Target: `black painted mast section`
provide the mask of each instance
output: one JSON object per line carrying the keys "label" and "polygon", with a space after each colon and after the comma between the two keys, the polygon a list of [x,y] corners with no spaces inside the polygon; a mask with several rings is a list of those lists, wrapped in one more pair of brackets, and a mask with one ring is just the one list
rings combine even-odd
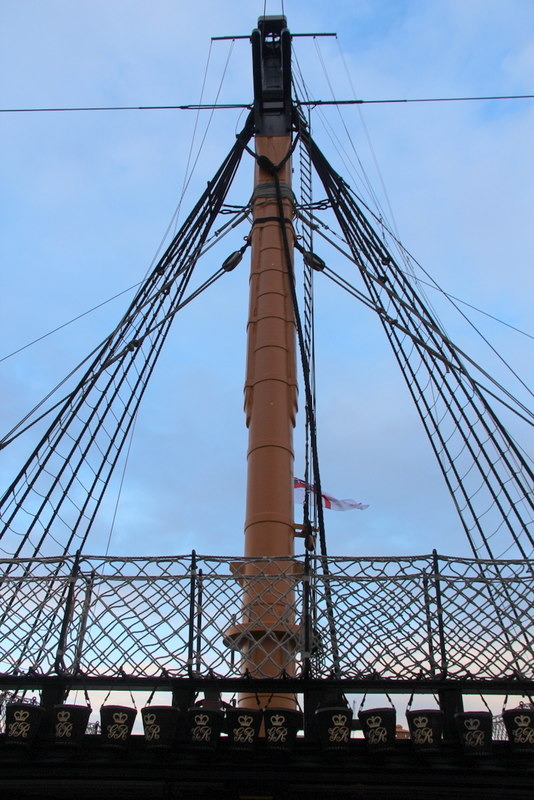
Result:
{"label": "black painted mast section", "polygon": [[261,16],[258,21],[258,27],[251,33],[254,91],[254,111],[255,133],[261,136],[279,136],[288,134],[291,130],[292,107],[291,94],[291,35],[287,27],[286,16]]}

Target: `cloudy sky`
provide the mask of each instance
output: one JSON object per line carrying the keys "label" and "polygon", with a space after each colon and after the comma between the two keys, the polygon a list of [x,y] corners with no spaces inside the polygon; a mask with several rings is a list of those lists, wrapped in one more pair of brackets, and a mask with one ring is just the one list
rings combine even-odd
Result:
{"label": "cloudy sky", "polygon": [[[285,12],[292,32],[337,32],[337,39],[297,39],[294,52],[313,99],[410,98],[533,94],[534,83],[534,7],[530,0],[302,0],[179,3],[174,0],[0,0],[1,108],[170,105],[209,102],[242,103],[252,100],[249,42],[210,42],[212,36],[249,35],[260,14]],[[193,112],[172,110],[77,113],[1,113],[1,237],[2,271],[1,358],[142,280],[178,207],[181,221],[231,146],[244,117],[240,111]],[[494,102],[371,105],[325,111],[312,119],[313,134],[338,171],[363,194],[358,159],[403,243],[445,291],[532,335],[533,186],[532,147],[534,100]],[[246,432],[242,410],[248,266],[246,262],[178,316],[139,414],[109,549],[114,554],[208,553],[241,555],[244,517]],[[377,319],[353,300],[319,279],[316,284],[319,447],[324,490],[370,504],[368,511],[326,512],[329,552],[351,555],[422,553],[470,554],[433,457]],[[111,330],[132,295],[126,294],[1,363],[1,433],[7,431]],[[526,401],[525,390],[437,294],[427,291],[452,339]],[[463,306],[472,321],[524,380],[532,379],[532,339]],[[119,482],[86,550],[97,553],[106,550]],[[5,486],[31,441],[3,450],[0,477]],[[248,230],[241,228],[201,268],[207,276],[241,243]],[[246,203],[251,191],[251,159],[245,160],[229,202]],[[303,472],[301,419],[296,434],[296,474]],[[328,264],[338,272],[346,271],[340,255]]]}

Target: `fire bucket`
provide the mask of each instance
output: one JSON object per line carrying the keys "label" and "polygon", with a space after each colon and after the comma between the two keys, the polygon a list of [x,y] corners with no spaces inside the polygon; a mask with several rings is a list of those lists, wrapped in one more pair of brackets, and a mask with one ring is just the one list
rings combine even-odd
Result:
{"label": "fire bucket", "polygon": [[145,745],[149,748],[155,748],[170,749],[174,744],[176,739],[178,726],[180,720],[181,714],[180,710],[175,706],[146,706],[141,712],[144,730]]}
{"label": "fire bucket", "polygon": [[46,711],[43,706],[23,703],[12,703],[6,705],[6,711],[5,740],[6,744],[12,744],[22,746],[30,746],[34,741],[41,727],[43,721],[46,715]]}
{"label": "fire bucket", "polygon": [[223,714],[222,710],[210,709],[199,706],[188,709],[187,713],[186,736],[187,743],[193,748],[197,750],[214,751],[218,743],[223,723]]}
{"label": "fire bucket", "polygon": [[298,731],[302,726],[302,712],[293,709],[277,708],[268,708],[264,710],[265,742],[267,749],[281,751],[288,753],[292,751],[295,743]]}
{"label": "fire bucket", "polygon": [[492,731],[493,718],[491,712],[487,711],[479,712],[463,712],[455,714],[455,718],[458,731],[464,754],[469,756],[474,755],[485,756],[490,755],[491,751]]}
{"label": "fire bucket", "polygon": [[393,707],[359,710],[358,715],[367,744],[370,752],[384,752],[394,749],[396,732],[396,711]]}
{"label": "fire bucket", "polygon": [[442,711],[435,709],[425,709],[423,710],[407,710],[406,715],[411,739],[415,750],[419,752],[437,752],[440,748],[441,744],[444,720],[444,715]]}
{"label": "fire bucket", "polygon": [[510,748],[513,753],[534,753],[534,709],[520,706],[514,709],[503,710],[502,715],[510,743]]}
{"label": "fire bucket", "polygon": [[123,748],[127,745],[137,713],[136,709],[129,707],[111,705],[107,706],[102,706],[100,710],[101,722],[101,733],[103,746],[117,748]]}
{"label": "fire bucket", "polygon": [[345,706],[327,707],[318,708],[315,713],[316,726],[322,748],[327,751],[343,751],[348,749],[352,725],[352,710]]}
{"label": "fire bucket", "polygon": [[263,716],[262,711],[258,709],[240,708],[227,708],[226,713],[227,731],[229,744],[232,750],[244,750],[248,751],[253,750],[256,746],[258,739]]}
{"label": "fire bucket", "polygon": [[52,734],[54,739],[54,743],[60,745],[81,746],[86,730],[91,711],[89,706],[64,704],[54,706],[52,722]]}

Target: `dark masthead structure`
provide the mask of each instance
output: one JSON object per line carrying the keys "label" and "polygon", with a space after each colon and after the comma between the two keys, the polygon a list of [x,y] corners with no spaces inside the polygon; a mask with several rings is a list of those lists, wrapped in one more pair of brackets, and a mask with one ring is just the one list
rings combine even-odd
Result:
{"label": "dark masthead structure", "polygon": [[257,28],[251,33],[254,92],[254,122],[256,136],[283,136],[291,134],[293,107],[291,96],[292,77],[291,72],[291,37],[285,16],[267,16],[259,19]]}

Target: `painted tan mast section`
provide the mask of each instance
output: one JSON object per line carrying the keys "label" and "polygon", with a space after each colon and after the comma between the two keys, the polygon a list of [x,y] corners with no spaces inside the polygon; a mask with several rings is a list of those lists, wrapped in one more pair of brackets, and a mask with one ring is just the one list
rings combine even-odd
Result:
{"label": "painted tan mast section", "polygon": [[[280,677],[283,673],[294,674],[297,631],[295,623],[293,586],[295,581],[293,498],[293,432],[297,408],[297,395],[294,314],[290,292],[288,267],[280,223],[275,178],[256,164],[255,172],[249,314],[247,336],[247,364],[244,405],[249,431],[247,497],[245,528],[245,556],[250,560],[234,565],[243,589],[243,622],[226,633],[242,653],[242,669],[254,677]],[[291,148],[291,136],[256,136],[256,154],[265,156],[274,164],[279,164]],[[291,220],[294,212],[291,188],[291,162],[289,158],[278,174],[283,199],[284,219]],[[278,707],[294,707],[293,696],[281,695],[272,703]],[[285,222],[291,258],[294,238],[292,226]],[[257,707],[257,698],[242,696],[239,704]],[[258,560],[266,557],[277,557],[277,561]]]}
{"label": "painted tan mast section", "polygon": [[[295,342],[295,324],[290,292],[288,270],[282,237],[274,178],[256,164],[253,203],[252,259],[250,281],[250,303],[248,325],[247,373],[245,387],[245,409],[247,425],[249,429],[247,503],[245,527],[245,556],[293,556],[293,431],[297,406]],[[280,163],[289,151],[291,144],[290,136],[256,138],[256,154],[267,156],[274,165]],[[291,164],[289,159],[278,174],[283,193],[284,219],[292,219],[294,210],[291,196]],[[285,225],[291,253],[293,249],[293,233],[291,225]]]}

